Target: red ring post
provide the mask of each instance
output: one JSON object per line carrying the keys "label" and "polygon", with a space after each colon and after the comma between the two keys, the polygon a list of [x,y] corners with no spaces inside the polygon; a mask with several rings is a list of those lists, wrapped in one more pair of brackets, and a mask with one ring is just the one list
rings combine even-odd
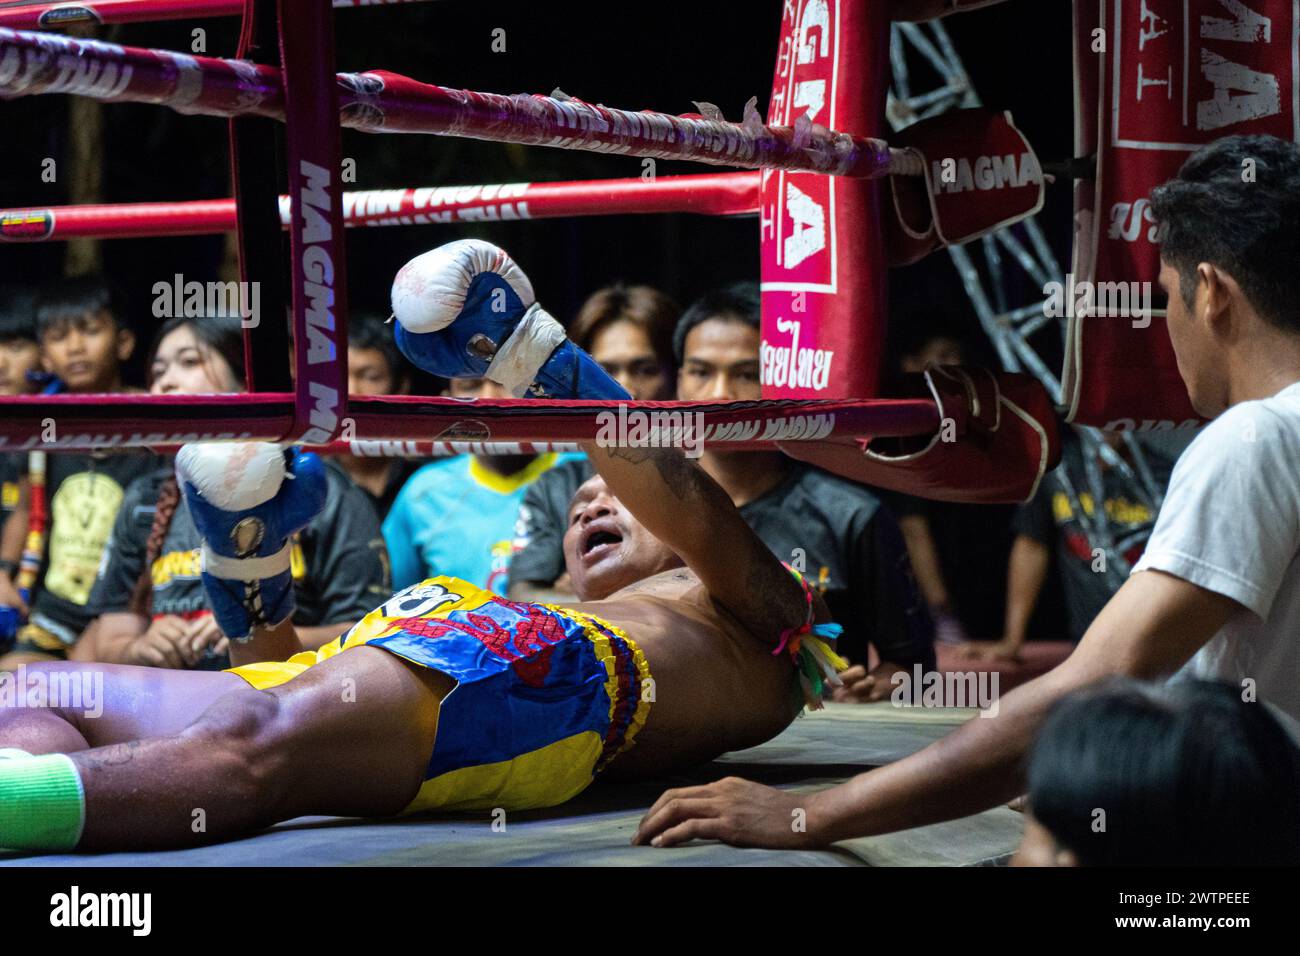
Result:
{"label": "red ring post", "polygon": [[[862,398],[879,394],[886,322],[888,273],[881,239],[879,182],[837,178],[806,171],[763,172],[761,224],[762,335],[761,390],[765,398]],[[882,127],[888,81],[889,5],[873,0],[792,0],[784,5],[781,36],[768,121],[780,125],[811,111],[815,119],[864,137],[876,134]]]}
{"label": "red ring post", "polygon": [[347,289],[340,176],[341,156],[337,86],[335,82],[333,16],[329,0],[278,0],[289,179],[292,301],[296,379],[295,420],[285,440],[323,445],[338,435],[347,411]]}

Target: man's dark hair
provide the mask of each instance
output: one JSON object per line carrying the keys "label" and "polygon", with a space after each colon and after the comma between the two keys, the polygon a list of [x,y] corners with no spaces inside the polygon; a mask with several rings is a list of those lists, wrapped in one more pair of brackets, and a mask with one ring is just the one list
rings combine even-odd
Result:
{"label": "man's dark hair", "polygon": [[1061,846],[1074,852],[1083,865],[1300,865],[1300,751],[1264,703],[1243,701],[1239,686],[1203,680],[1151,685],[1121,678],[1064,699],[1053,708],[1033,746],[1028,763],[1028,793],[1031,812]]}
{"label": "man's dark hair", "polygon": [[35,314],[36,295],[31,289],[21,286],[6,284],[0,287],[0,342],[23,340],[37,341]]}
{"label": "man's dark hair", "polygon": [[1190,308],[1198,281],[1195,270],[1199,263],[1208,262],[1231,274],[1261,318],[1278,327],[1300,334],[1300,144],[1264,134],[1223,138],[1194,151],[1174,178],[1151,192],[1152,212],[1158,222],[1161,258],[1179,272],[1181,295]]}
{"label": "man's dark hair", "polygon": [[569,337],[581,348],[590,351],[593,342],[599,332],[616,322],[625,321],[630,322],[642,330],[648,338],[658,360],[666,367],[672,362],[673,336],[682,309],[671,297],[652,287],[644,285],[628,285],[618,282],[593,292],[585,301],[568,329]]}
{"label": "man's dark hair", "polygon": [[35,321],[38,336],[42,336],[54,326],[103,311],[108,315],[119,328],[124,327],[121,311],[121,301],[117,290],[100,276],[83,276],[58,280],[42,290],[37,299]]}
{"label": "man's dark hair", "polygon": [[348,338],[350,347],[360,349],[371,349],[382,353],[389,368],[396,389],[412,381],[412,367],[401,353],[396,344],[393,328],[377,315],[370,313],[355,313],[348,316]]}
{"label": "man's dark hair", "polygon": [[694,328],[706,321],[716,319],[739,321],[758,329],[761,324],[761,298],[758,284],[751,282],[740,282],[707,293],[689,306],[678,321],[673,336],[673,349],[678,366],[682,365],[686,338]]}

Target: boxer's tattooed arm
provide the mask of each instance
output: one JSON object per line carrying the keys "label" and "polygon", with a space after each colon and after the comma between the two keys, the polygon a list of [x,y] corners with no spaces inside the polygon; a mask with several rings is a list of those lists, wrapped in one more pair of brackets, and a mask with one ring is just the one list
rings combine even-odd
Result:
{"label": "boxer's tattooed arm", "polygon": [[756,604],[761,607],[767,624],[764,630],[755,632],[755,636],[774,646],[779,642],[781,633],[788,628],[797,628],[803,625],[807,616],[807,602],[799,585],[785,569],[777,565],[778,574],[774,574],[772,563],[764,561],[751,561],[746,570],[746,589],[754,598]]}
{"label": "boxer's tattooed arm", "polygon": [[674,551],[698,577],[712,599],[769,648],[783,628],[802,624],[806,609],[799,586],[745,521],[728,494],[706,472],[676,449],[603,447],[592,444],[587,451],[614,497],[653,535]]}
{"label": "boxer's tattooed arm", "polygon": [[698,495],[703,486],[702,477],[698,467],[687,461],[679,451],[648,448],[615,447],[608,450],[609,456],[635,464],[643,464],[648,460],[652,461],[659,475],[677,500],[686,500],[694,495]]}

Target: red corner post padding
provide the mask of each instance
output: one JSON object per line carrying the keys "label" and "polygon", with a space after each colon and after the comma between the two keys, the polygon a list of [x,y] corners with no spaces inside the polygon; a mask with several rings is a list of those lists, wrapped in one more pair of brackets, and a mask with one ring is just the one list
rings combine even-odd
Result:
{"label": "red corner post padding", "polygon": [[[887,275],[880,232],[880,181],[806,173],[764,170],[761,175],[762,389],[763,398],[870,398],[878,395],[885,333]],[[784,6],[768,123],[799,126],[806,122],[864,136],[882,136],[888,76],[889,6],[876,0],[787,0]]]}
{"label": "red corner post padding", "polygon": [[921,156],[925,172],[922,177],[891,176],[883,224],[889,266],[909,265],[941,246],[960,245],[1038,213],[1044,202],[1044,181],[1036,155],[1008,112],[978,108],[950,112],[917,123],[895,134],[893,145],[910,149]]}
{"label": "red corner post padding", "polygon": [[1172,177],[1195,148],[1228,135],[1264,133],[1290,139],[1297,137],[1297,7],[1293,0],[1075,0],[1076,144],[1097,149],[1095,180],[1076,189],[1076,234],[1073,279],[1062,296],[1070,319],[1063,393],[1070,421],[1112,429],[1146,430],[1198,425],[1200,419],[1191,407],[1169,342],[1158,285],[1159,249],[1148,197],[1154,187]]}
{"label": "red corner post padding", "polygon": [[1051,399],[1041,384],[1029,376],[953,367],[933,368],[911,381],[918,394],[929,393],[940,407],[941,428],[929,438],[916,440],[862,441],[851,443],[784,443],[779,446],[789,455],[849,479],[926,498],[984,504],[1026,501],[1033,496],[1043,475],[1058,465],[1061,451],[1057,422]]}

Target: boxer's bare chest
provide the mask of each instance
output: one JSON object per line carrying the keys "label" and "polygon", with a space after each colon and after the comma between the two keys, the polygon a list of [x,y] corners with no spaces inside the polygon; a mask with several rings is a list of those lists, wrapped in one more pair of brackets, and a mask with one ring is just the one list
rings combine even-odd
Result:
{"label": "boxer's bare chest", "polygon": [[646,655],[652,683],[642,691],[651,695],[650,716],[635,748],[618,761],[620,773],[640,776],[704,761],[724,752],[755,745],[784,730],[796,712],[791,705],[795,676],[787,658],[773,656],[770,647],[744,629],[711,599],[695,575],[687,569],[674,569],[638,582],[603,601],[580,604],[578,608],[622,628]]}

